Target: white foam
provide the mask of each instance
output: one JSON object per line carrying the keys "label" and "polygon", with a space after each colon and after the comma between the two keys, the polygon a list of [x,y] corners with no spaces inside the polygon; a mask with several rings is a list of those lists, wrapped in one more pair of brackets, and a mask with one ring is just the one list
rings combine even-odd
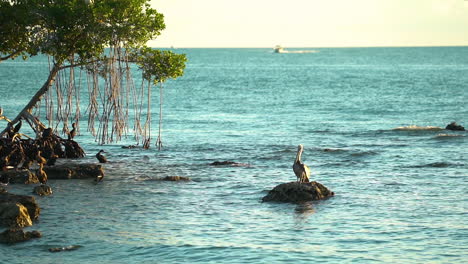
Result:
{"label": "white foam", "polygon": [[443,130],[443,128],[435,126],[423,126],[411,125],[409,126],[405,126],[394,128],[393,130],[413,131],[424,130]]}

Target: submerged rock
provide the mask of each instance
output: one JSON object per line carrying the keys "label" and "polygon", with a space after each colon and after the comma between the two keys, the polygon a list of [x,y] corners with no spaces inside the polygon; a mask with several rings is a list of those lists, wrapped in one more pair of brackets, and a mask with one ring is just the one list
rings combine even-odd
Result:
{"label": "submerged rock", "polygon": [[294,182],[284,183],[277,186],[268,193],[262,200],[264,202],[285,202],[296,203],[308,201],[317,200],[323,199],[334,195],[335,194],[326,187],[318,182],[315,181],[306,183]]}
{"label": "submerged rock", "polygon": [[181,176],[167,176],[163,178],[160,180],[167,181],[190,181],[190,178]]}
{"label": "submerged rock", "polygon": [[34,187],[33,192],[33,193],[40,196],[48,196],[52,194],[53,192],[51,187],[47,185],[41,185]]}
{"label": "submerged rock", "polygon": [[248,164],[235,162],[233,161],[216,161],[209,164],[211,166],[226,166],[243,167],[249,167],[250,165]]}
{"label": "submerged rock", "polygon": [[8,193],[0,193],[0,204],[7,203],[18,203],[24,206],[27,210],[31,220],[34,221],[38,219],[40,213],[40,209],[38,204],[33,196],[19,195],[12,194]]}
{"label": "submerged rock", "polygon": [[51,252],[55,252],[68,251],[76,250],[81,247],[83,246],[77,245],[70,245],[72,246],[61,247],[51,248],[47,249]]}
{"label": "submerged rock", "polygon": [[94,164],[66,164],[58,165],[51,167],[44,167],[44,171],[45,171],[47,175],[49,180],[52,179],[80,179],[91,178],[95,179],[99,177],[105,175],[101,165],[92,163]]}
{"label": "submerged rock", "polygon": [[27,209],[22,204],[14,202],[5,202],[0,204],[0,225],[13,228],[20,228],[30,226],[32,225],[32,221],[29,214]]}
{"label": "submerged rock", "polygon": [[10,244],[19,242],[23,242],[29,240],[33,238],[38,238],[42,237],[42,234],[38,231],[24,232],[24,230],[15,228],[11,228],[4,231],[4,232],[0,233],[0,243],[5,243]]}
{"label": "submerged rock", "polygon": [[465,131],[465,128],[461,125],[459,125],[455,122],[451,122],[451,123],[447,125],[445,129],[450,130],[461,131]]}

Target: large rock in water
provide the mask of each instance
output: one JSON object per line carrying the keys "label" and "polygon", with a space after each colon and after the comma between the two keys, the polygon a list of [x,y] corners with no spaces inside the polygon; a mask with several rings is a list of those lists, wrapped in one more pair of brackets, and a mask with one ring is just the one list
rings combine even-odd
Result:
{"label": "large rock in water", "polygon": [[23,170],[16,170],[0,171],[0,181],[13,184],[29,184],[38,183],[39,181],[37,177],[34,173],[27,169]]}
{"label": "large rock in water", "polygon": [[283,202],[298,203],[308,201],[318,200],[326,198],[334,195],[335,194],[323,185],[315,181],[307,183],[292,182],[284,183],[277,186],[268,193],[262,200],[264,202]]}
{"label": "large rock in water", "polygon": [[[99,176],[104,176],[104,172],[102,166],[99,164],[90,163],[92,164],[81,164],[68,163],[54,166],[48,166],[44,167],[44,171],[46,172],[48,179],[80,179],[91,178],[95,179]],[[14,184],[15,183],[26,184],[39,183],[39,181],[35,174],[35,169],[31,170],[10,170],[4,172],[0,171],[0,181],[2,182]]]}
{"label": "large rock in water", "polygon": [[465,128],[461,125],[459,125],[455,122],[451,122],[451,123],[447,125],[445,129],[449,130],[460,131],[465,131]]}
{"label": "large rock in water", "polygon": [[0,204],[0,225],[13,228],[20,228],[29,226],[33,225],[31,219],[27,210],[22,204],[13,202],[5,202]]}
{"label": "large rock in water", "polygon": [[18,203],[24,206],[27,210],[31,220],[34,221],[38,219],[40,213],[40,209],[39,206],[34,197],[30,196],[22,195],[18,195],[7,193],[0,193],[0,204],[7,203],[14,203],[14,204]]}
{"label": "large rock in water", "polygon": [[20,229],[12,228],[14,229],[8,229],[1,233],[0,234],[0,243],[6,243],[10,244],[29,240],[33,238],[39,238],[43,235],[38,231],[24,232],[24,230]]}
{"label": "large rock in water", "polygon": [[78,179],[91,178],[95,179],[99,176],[103,176],[104,172],[101,165],[97,164],[63,164],[61,165],[52,166],[48,167],[44,167],[44,171],[45,171],[47,175],[49,180],[52,179]]}

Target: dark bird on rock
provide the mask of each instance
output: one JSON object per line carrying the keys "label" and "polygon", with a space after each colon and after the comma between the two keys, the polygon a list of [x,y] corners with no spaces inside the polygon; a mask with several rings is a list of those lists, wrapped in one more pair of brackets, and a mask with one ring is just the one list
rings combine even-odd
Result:
{"label": "dark bird on rock", "polygon": [[20,119],[18,123],[14,128],[13,131],[15,134],[18,133],[21,128],[22,124],[22,120]]}
{"label": "dark bird on rock", "polygon": [[72,129],[68,134],[68,140],[73,140],[76,135],[77,131],[76,130],[76,123],[72,123]]}
{"label": "dark bird on rock", "polygon": [[47,138],[51,136],[52,134],[52,128],[47,128],[43,130],[42,134],[42,138]]}
{"label": "dark bird on rock", "polygon": [[103,150],[100,150],[96,155],[96,157],[99,161],[101,163],[106,163],[107,161],[106,157],[103,155],[101,154],[103,153],[107,153]]}
{"label": "dark bird on rock", "polygon": [[8,138],[13,138],[14,136],[15,135],[13,126],[11,122],[10,121],[7,125],[7,129],[6,127]]}
{"label": "dark bird on rock", "polygon": [[36,170],[36,175],[38,179],[41,184],[46,184],[48,179],[47,176],[47,175],[43,169],[43,166],[45,166],[41,163],[39,163],[39,167],[37,171]]}
{"label": "dark bird on rock", "polygon": [[34,161],[35,160],[32,160],[27,157],[26,157],[21,168],[24,169],[28,169],[33,165]]}
{"label": "dark bird on rock", "polygon": [[293,165],[293,170],[295,174],[297,177],[297,181],[300,182],[309,182],[310,172],[310,170],[308,166],[303,163],[302,164],[301,158],[303,150],[303,145],[299,145],[295,161]]}
{"label": "dark bird on rock", "polygon": [[46,165],[49,166],[54,166],[58,158],[58,155],[54,154],[47,160],[47,161]]}

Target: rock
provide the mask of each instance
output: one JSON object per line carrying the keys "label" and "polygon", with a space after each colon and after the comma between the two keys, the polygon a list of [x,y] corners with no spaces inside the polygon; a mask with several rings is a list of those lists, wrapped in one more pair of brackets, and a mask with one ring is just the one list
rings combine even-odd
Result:
{"label": "rock", "polygon": [[0,204],[0,225],[12,228],[20,228],[29,226],[33,225],[27,209],[22,204],[13,202],[5,202]]}
{"label": "rock", "polygon": [[1,193],[0,196],[0,204],[5,203],[9,203],[9,202],[22,204],[27,210],[30,217],[32,221],[34,221],[38,219],[40,213],[40,209],[38,204],[33,196],[19,195],[17,195],[9,193]]}
{"label": "rock", "polygon": [[4,231],[5,232],[0,233],[0,243],[5,243],[10,244],[19,242],[23,242],[29,240],[33,238],[38,238],[42,237],[42,234],[38,231],[25,232],[21,229],[12,228]]}
{"label": "rock", "polygon": [[30,170],[24,169],[26,170],[15,170],[1,171],[0,174],[0,181],[13,184],[29,184],[38,183],[39,181],[34,172],[33,174]]}
{"label": "rock", "polygon": [[45,171],[47,175],[49,180],[52,179],[80,179],[91,178],[95,179],[99,177],[105,175],[101,165],[92,163],[94,164],[64,164],[58,165],[51,167],[44,167],[44,171]]}
{"label": "rock", "polygon": [[51,252],[55,252],[68,251],[76,250],[81,247],[83,246],[77,245],[72,245],[70,246],[63,247],[49,248],[50,253]]}
{"label": "rock", "polygon": [[447,125],[445,129],[450,130],[461,131],[465,131],[465,128],[461,125],[459,125],[455,122],[451,122],[451,123]]}
{"label": "rock", "polygon": [[298,203],[307,201],[318,200],[326,198],[334,195],[335,194],[323,185],[315,181],[307,183],[292,182],[284,183],[277,186],[268,193],[262,200],[264,202],[285,202]]}
{"label": "rock", "polygon": [[33,193],[40,196],[48,196],[52,194],[53,192],[51,187],[47,185],[41,185],[34,187],[33,192]]}
{"label": "rock", "polygon": [[228,166],[243,167],[247,167],[251,166],[249,164],[239,163],[231,161],[215,161],[215,162],[208,164],[211,166]]}
{"label": "rock", "polygon": [[167,176],[163,178],[160,180],[167,181],[190,181],[190,178],[181,176]]}

